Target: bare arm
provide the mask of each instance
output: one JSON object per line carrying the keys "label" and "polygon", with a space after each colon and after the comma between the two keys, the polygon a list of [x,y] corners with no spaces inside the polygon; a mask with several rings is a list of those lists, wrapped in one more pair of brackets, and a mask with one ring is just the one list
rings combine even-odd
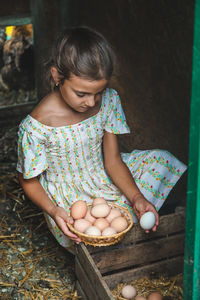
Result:
{"label": "bare arm", "polygon": [[151,211],[155,214],[156,218],[156,224],[153,228],[154,232],[156,230],[156,226],[158,226],[159,220],[159,216],[154,206],[147,200],[144,197],[138,188],[130,171],[124,162],[122,161],[121,156],[119,149],[117,138],[114,134],[106,132],[105,131],[103,143],[104,158],[104,162],[105,168],[108,174],[111,178],[113,182],[121,191],[133,205],[134,211],[139,219],[146,211]]}
{"label": "bare arm", "polygon": [[73,223],[73,219],[69,217],[67,213],[63,208],[55,206],[44,190],[37,177],[36,177],[29,179],[24,179],[22,174],[20,172],[18,176],[19,177],[19,181],[25,193],[30,200],[39,207],[45,212],[52,217],[58,226],[63,232],[68,237],[76,242],[80,242],[80,239],[74,234],[68,228],[66,223]]}

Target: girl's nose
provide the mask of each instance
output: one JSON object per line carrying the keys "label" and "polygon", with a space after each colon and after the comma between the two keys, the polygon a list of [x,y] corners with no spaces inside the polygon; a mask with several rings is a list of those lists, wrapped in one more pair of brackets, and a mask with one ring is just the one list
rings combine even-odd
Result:
{"label": "girl's nose", "polygon": [[86,102],[86,105],[90,107],[93,107],[95,104],[95,97],[93,96],[90,97],[89,96]]}

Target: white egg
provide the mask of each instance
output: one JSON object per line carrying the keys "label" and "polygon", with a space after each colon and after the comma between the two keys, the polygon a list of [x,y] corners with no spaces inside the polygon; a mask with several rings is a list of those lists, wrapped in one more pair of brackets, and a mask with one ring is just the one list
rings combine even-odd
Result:
{"label": "white egg", "polygon": [[99,228],[95,226],[90,226],[90,228],[89,226],[85,232],[85,234],[95,236],[100,236],[101,234],[101,232]]}
{"label": "white egg", "polygon": [[136,296],[137,293],[135,287],[134,287],[130,285],[127,285],[123,287],[121,293],[123,297],[127,299],[131,299]]}
{"label": "white egg", "polygon": [[110,227],[105,228],[102,232],[102,236],[108,236],[116,234],[117,232],[114,228]]}
{"label": "white egg", "polygon": [[155,224],[156,220],[156,218],[153,212],[148,212],[144,214],[143,214],[141,218],[140,219],[140,225],[144,230],[148,230],[152,228]]}

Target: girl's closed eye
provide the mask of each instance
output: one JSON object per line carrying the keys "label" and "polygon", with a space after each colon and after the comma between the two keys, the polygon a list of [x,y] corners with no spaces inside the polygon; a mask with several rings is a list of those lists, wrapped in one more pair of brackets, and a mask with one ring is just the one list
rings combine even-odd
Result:
{"label": "girl's closed eye", "polygon": [[81,98],[82,98],[87,94],[80,93],[76,93],[77,96]]}

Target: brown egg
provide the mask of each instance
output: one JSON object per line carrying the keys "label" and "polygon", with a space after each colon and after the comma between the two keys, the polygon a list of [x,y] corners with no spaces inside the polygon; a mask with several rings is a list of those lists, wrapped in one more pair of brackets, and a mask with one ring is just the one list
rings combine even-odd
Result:
{"label": "brown egg", "polygon": [[93,225],[99,228],[100,230],[101,231],[102,231],[109,226],[109,222],[104,218],[100,218],[96,219]]}
{"label": "brown egg", "polygon": [[92,216],[96,218],[102,218],[107,217],[108,213],[109,214],[111,207],[106,204],[98,204],[94,206],[90,209],[92,210],[90,211]]}
{"label": "brown egg", "polygon": [[117,217],[113,219],[110,225],[112,227],[118,232],[122,232],[124,230],[128,227],[128,224],[125,218],[123,217]]}
{"label": "brown egg", "polygon": [[85,216],[85,219],[91,223],[92,225],[95,221],[97,219],[93,217],[90,212],[90,210],[89,208]]}
{"label": "brown egg", "polygon": [[94,206],[98,204],[107,204],[106,200],[105,199],[101,197],[98,197],[94,199],[92,205]]}
{"label": "brown egg", "polygon": [[112,220],[117,217],[121,216],[121,213],[119,208],[117,208],[113,207],[112,209],[111,207],[111,210],[109,214],[106,218],[107,219],[110,224]]}
{"label": "brown egg", "polygon": [[75,221],[73,225],[76,230],[82,233],[86,231],[89,226],[91,226],[91,223],[85,219],[79,219],[75,220]]}
{"label": "brown egg", "polygon": [[162,300],[162,298],[161,294],[157,292],[155,292],[151,293],[148,297],[147,300]]}
{"label": "brown egg", "polygon": [[84,218],[87,212],[87,206],[86,202],[82,200],[77,200],[79,201],[74,202],[72,206],[71,207],[70,212],[73,219],[79,219]]}

